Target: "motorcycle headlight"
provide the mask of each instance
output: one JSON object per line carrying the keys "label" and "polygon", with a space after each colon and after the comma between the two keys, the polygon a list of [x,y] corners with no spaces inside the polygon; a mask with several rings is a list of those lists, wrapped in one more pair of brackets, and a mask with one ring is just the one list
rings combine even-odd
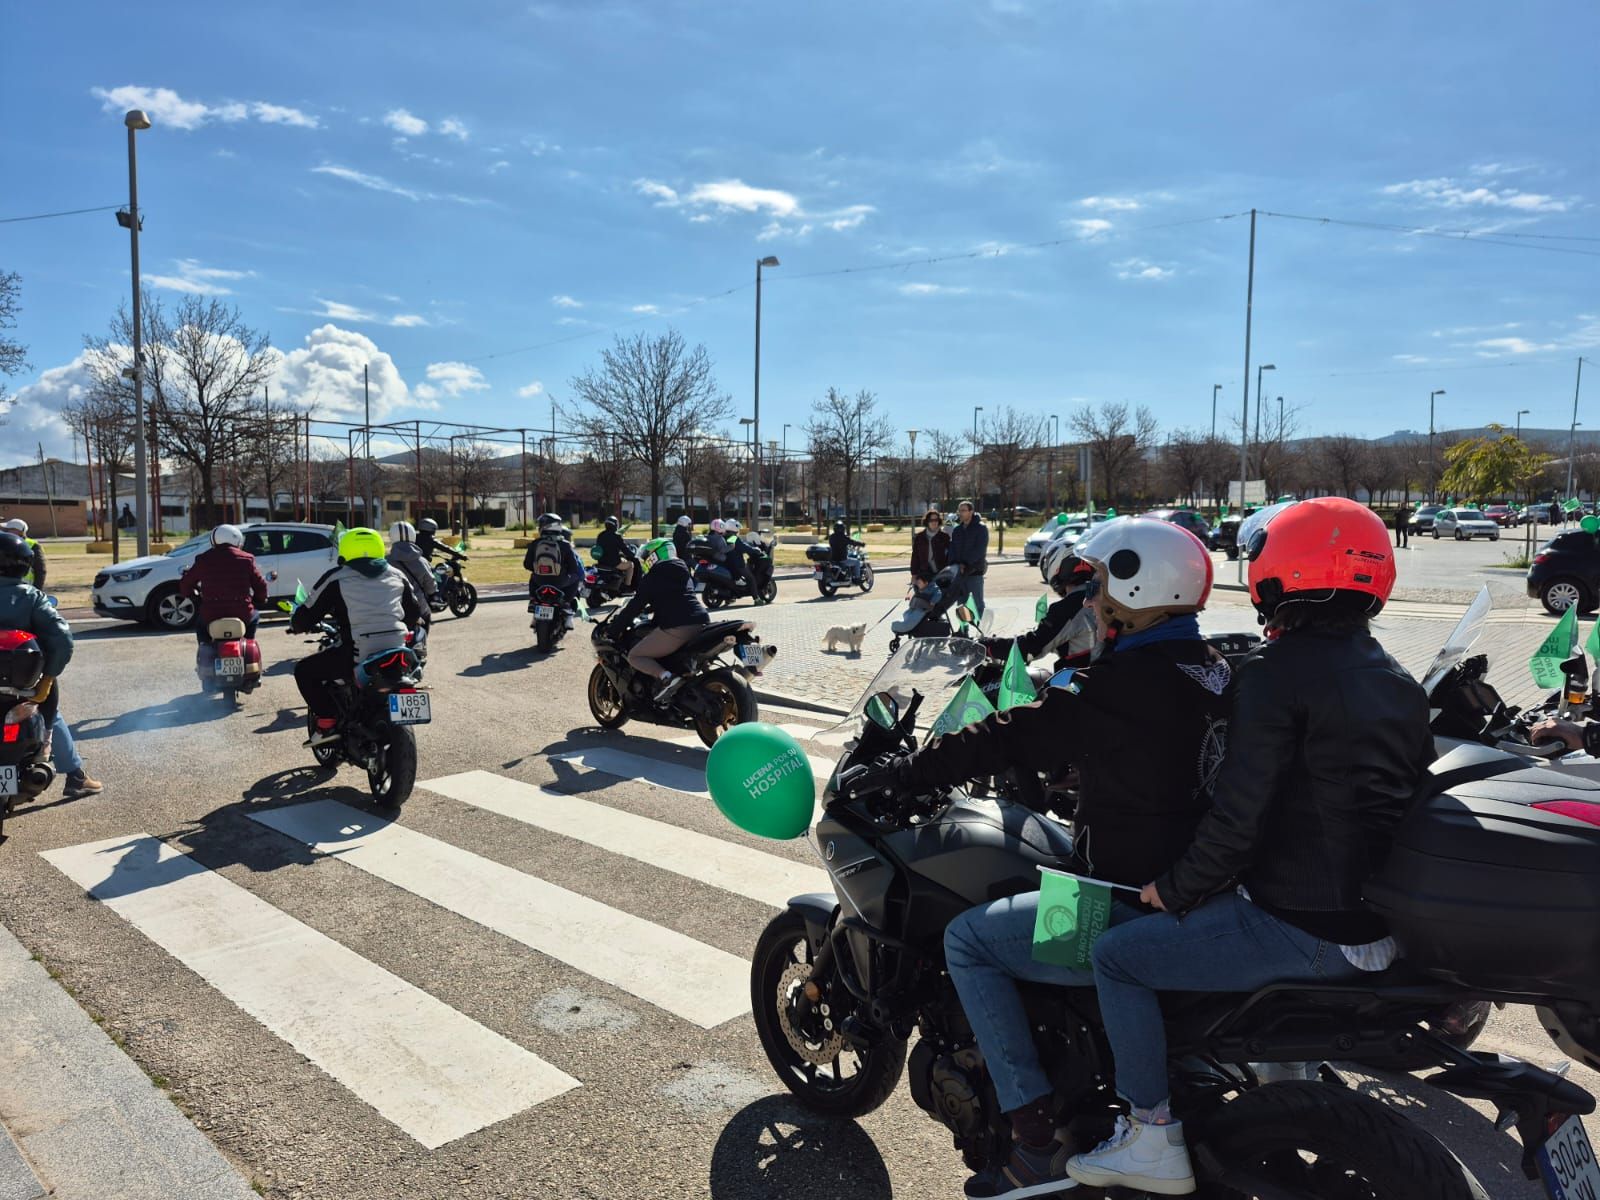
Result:
{"label": "motorcycle headlight", "polygon": [[144,567],[124,571],[114,572],[110,575],[110,581],[120,583],[126,583],[138,580],[146,576],[151,572],[152,568]]}

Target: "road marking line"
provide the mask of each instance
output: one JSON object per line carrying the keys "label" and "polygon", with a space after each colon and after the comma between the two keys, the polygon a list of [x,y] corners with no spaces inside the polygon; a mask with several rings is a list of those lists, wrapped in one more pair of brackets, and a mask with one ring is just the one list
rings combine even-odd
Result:
{"label": "road marking line", "polygon": [[687,936],[413,830],[327,799],[249,814],[251,819],[694,1023],[707,1030],[749,1011],[748,961]]}
{"label": "road marking line", "polygon": [[432,1150],[579,1086],[579,1082],[537,1056],[278,909],[160,840],[141,833],[45,852],[42,857],[423,1146]]}
{"label": "road marking line", "polygon": [[770,714],[781,718],[799,719],[816,722],[825,727],[836,723],[842,719],[842,715],[823,712],[764,701],[758,701],[759,712],[764,716]]}
{"label": "road marking line", "polygon": [[478,769],[418,785],[466,804],[520,821],[780,909],[796,894],[833,890],[825,870],[629,812]]}
{"label": "road marking line", "polygon": [[[638,780],[693,796],[708,798],[703,758],[693,766],[680,762],[670,762],[609,747],[597,747],[549,756],[550,761],[559,761],[616,776],[621,779]],[[813,771],[819,796],[835,766],[832,760],[808,755]],[[685,741],[682,746],[693,749]],[[662,742],[668,746],[679,743]]]}

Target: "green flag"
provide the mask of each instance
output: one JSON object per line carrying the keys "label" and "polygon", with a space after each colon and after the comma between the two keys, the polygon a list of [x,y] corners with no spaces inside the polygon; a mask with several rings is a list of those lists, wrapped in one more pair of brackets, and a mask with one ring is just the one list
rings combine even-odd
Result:
{"label": "green flag", "polygon": [[1036,603],[1035,613],[1036,623],[1043,621],[1048,611],[1050,605],[1049,594],[1042,594]]}
{"label": "green flag", "polygon": [[336,545],[347,531],[341,519],[336,519],[334,530],[334,540]]}
{"label": "green flag", "polygon": [[1219,514],[1219,519],[1225,519],[1229,514],[1229,505],[1225,502],[1220,505]]}
{"label": "green flag", "polygon": [[1095,941],[1108,927],[1114,885],[1040,866],[1042,876],[1032,947],[1034,961],[1059,966],[1086,968],[1090,965],[1090,952]]}
{"label": "green flag", "polygon": [[1027,666],[1014,639],[1003,670],[998,695],[998,710],[1003,712],[1023,704],[1031,703],[1038,697],[1028,673]]}
{"label": "green flag", "polygon": [[930,737],[942,736],[980,721],[994,713],[995,709],[973,679],[969,675],[963,681],[953,698],[934,723],[930,731]]}
{"label": "green flag", "polygon": [[1582,503],[1578,498],[1572,497],[1563,502],[1563,510],[1567,512],[1573,512],[1581,509]]}
{"label": "green flag", "polygon": [[581,620],[588,621],[592,620],[588,607],[584,598],[580,595],[577,599],[577,608],[578,614]]}
{"label": "green flag", "polygon": [[304,604],[308,600],[308,595],[303,585],[303,582],[297,579],[297,586],[293,602],[296,607]]}
{"label": "green flag", "polygon": [[458,539],[455,549],[459,552],[463,552],[468,551],[469,547],[464,537],[462,539]]}
{"label": "green flag", "polygon": [[1564,679],[1559,665],[1572,655],[1576,639],[1576,604],[1568,608],[1529,660],[1530,673],[1536,685],[1541,688],[1554,688],[1562,685]]}

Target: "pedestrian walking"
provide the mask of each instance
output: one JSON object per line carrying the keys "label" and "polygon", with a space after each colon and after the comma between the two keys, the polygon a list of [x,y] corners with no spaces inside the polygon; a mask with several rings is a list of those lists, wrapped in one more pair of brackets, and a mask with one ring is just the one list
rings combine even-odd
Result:
{"label": "pedestrian walking", "polygon": [[969,599],[974,601],[973,607],[981,613],[984,600],[984,576],[987,571],[988,528],[976,512],[973,502],[965,500],[958,505],[958,525],[951,535],[947,562],[961,566],[961,574],[956,584],[957,594],[956,603]]}
{"label": "pedestrian walking", "polygon": [[911,562],[911,574],[915,577],[930,579],[947,565],[951,539],[951,535],[943,529],[943,516],[937,509],[929,508],[923,519],[922,528],[913,535]]}
{"label": "pedestrian walking", "polygon": [[1409,521],[1412,511],[1403,500],[1395,512],[1393,520],[1395,535],[1395,544],[1397,548],[1408,548],[1409,534]]}

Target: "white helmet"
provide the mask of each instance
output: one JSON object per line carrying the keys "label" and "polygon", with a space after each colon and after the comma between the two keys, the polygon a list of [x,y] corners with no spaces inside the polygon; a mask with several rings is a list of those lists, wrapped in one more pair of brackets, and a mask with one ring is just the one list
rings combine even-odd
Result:
{"label": "white helmet", "polygon": [[741,531],[742,527],[740,523],[737,519],[729,519],[724,522],[724,527],[726,532],[732,534],[737,534]]}
{"label": "white helmet", "polygon": [[0,524],[0,528],[7,530],[12,531],[25,538],[27,536],[29,528],[27,522],[19,518],[11,518]]}
{"label": "white helmet", "polygon": [[1076,545],[1057,538],[1046,550],[1041,564],[1044,577],[1053,590],[1062,595],[1076,583],[1085,582],[1093,571],[1076,552]]}
{"label": "white helmet", "polygon": [[676,524],[681,527],[692,527],[692,518],[687,514],[683,514],[677,519]]}
{"label": "white helmet", "polygon": [[392,525],[390,531],[392,538],[397,542],[414,542],[417,530],[408,522],[399,520]]}
{"label": "white helmet", "polygon": [[711,519],[709,526],[710,532],[719,533],[725,533],[725,524],[723,520],[719,518]]}
{"label": "white helmet", "polygon": [[231,546],[242,547],[244,538],[239,527],[231,524],[222,524],[215,527],[211,533],[211,542],[213,546]]}
{"label": "white helmet", "polygon": [[1076,544],[1074,551],[1078,557],[1106,572],[1096,606],[1108,625],[1113,622],[1124,632],[1138,632],[1166,614],[1197,612],[1205,607],[1213,581],[1213,567],[1210,554],[1196,536],[1170,522],[1144,518],[1121,518],[1106,522]]}

